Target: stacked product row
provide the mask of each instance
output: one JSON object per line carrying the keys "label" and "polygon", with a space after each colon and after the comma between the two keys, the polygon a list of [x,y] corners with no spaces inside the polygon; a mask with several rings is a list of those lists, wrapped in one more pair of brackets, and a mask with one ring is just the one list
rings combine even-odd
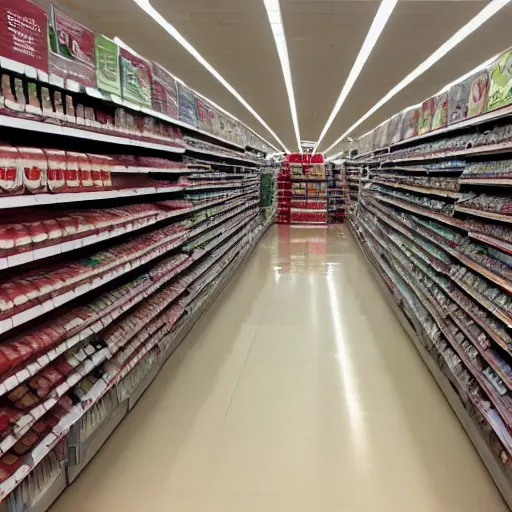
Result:
{"label": "stacked product row", "polygon": [[279,196],[279,213],[278,222],[288,224],[327,224],[327,184],[324,160],[321,154],[314,155],[297,153],[286,156],[282,166],[279,178],[280,191]]}
{"label": "stacked product row", "polygon": [[345,166],[340,163],[330,163],[326,165],[327,188],[328,198],[328,219],[329,223],[342,223],[345,221],[346,185]]}
{"label": "stacked product row", "polygon": [[5,36],[0,42],[1,89],[0,110],[2,114],[40,122],[49,120],[56,125],[79,127],[84,130],[125,137],[183,148],[184,142],[179,126],[231,144],[244,151],[248,147],[266,152],[270,149],[266,143],[240,122],[176,79],[163,67],[145,59],[118,40],[113,41],[88,29],[53,6],[47,10],[28,0],[18,0],[15,4],[6,1],[0,7],[0,27]]}
{"label": "stacked product row", "polygon": [[414,151],[426,150],[431,152],[475,148],[483,146],[497,146],[510,140],[510,130],[496,130],[492,137],[485,133],[467,133],[467,137],[460,139],[460,145],[451,145],[440,136],[457,127],[475,126],[490,119],[497,119],[507,114],[512,104],[512,71],[509,65],[512,54],[512,49],[508,49],[490,63],[486,63],[468,77],[454,84],[450,84],[435,96],[427,99],[418,105],[412,106],[397,114],[358,139],[358,149],[360,154],[365,154],[385,148],[407,144],[416,139],[437,138],[433,146],[428,145],[423,148],[409,146],[409,150]]}
{"label": "stacked product row", "polygon": [[[512,490],[512,255],[512,195],[509,188],[512,183],[512,163],[504,147],[501,152],[459,154],[457,150],[442,152],[440,148],[459,148],[484,136],[477,130],[461,132],[455,129],[432,141],[417,139],[404,148],[392,148],[390,153],[352,164],[364,176],[356,212],[349,217],[351,227],[358,241],[414,327],[424,348],[442,373],[438,379],[448,378],[465,408],[454,406],[457,411],[463,410],[462,424],[472,424],[467,429],[506,500],[511,504]],[[491,126],[484,137],[496,141],[511,125],[510,117],[503,113],[499,126]]]}
{"label": "stacked product row", "polygon": [[145,203],[135,198],[113,205],[107,204],[87,209],[76,203],[63,210],[46,206],[4,211],[0,243],[0,358],[0,496],[7,511],[29,510],[37,503],[50,503],[77,475],[147,386],[196,319],[254,245],[262,232],[259,176],[198,171],[186,173],[174,182],[168,196],[150,195]]}

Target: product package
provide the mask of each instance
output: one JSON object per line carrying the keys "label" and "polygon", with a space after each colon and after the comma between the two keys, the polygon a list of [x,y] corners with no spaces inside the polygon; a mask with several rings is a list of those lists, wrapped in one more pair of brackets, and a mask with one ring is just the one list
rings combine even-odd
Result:
{"label": "product package", "polygon": [[422,103],[421,107],[421,111],[419,120],[418,133],[419,135],[430,132],[432,128],[432,124],[435,112],[435,102],[434,98],[429,98]]}
{"label": "product package", "polygon": [[51,74],[65,80],[66,87],[76,90],[76,84],[96,88],[95,36],[93,32],[86,27],[66,15],[52,5],[50,5],[50,17],[48,25],[48,39],[50,47],[49,58],[49,70]]}
{"label": "product package", "polygon": [[152,93],[151,89],[152,79],[152,74],[150,62],[124,48],[120,48],[121,85],[123,99],[133,102],[148,108],[152,108]]}
{"label": "product package", "polygon": [[100,34],[95,34],[95,40],[96,74],[98,88],[120,97],[121,95],[121,76],[119,60],[119,48],[115,42]]}
{"label": "product package", "polygon": [[173,76],[162,67],[156,63],[152,63],[153,79],[153,93],[152,102],[154,110],[169,116],[174,119],[179,119],[178,106],[178,90],[176,82]]}
{"label": "product package", "polygon": [[488,101],[489,85],[489,74],[487,69],[485,69],[476,76],[471,84],[468,101],[468,118],[484,113],[486,109]]}
{"label": "product package", "polygon": [[448,92],[444,92],[434,97],[434,112],[432,120],[432,124],[431,129],[436,130],[447,126],[448,118]]}
{"label": "product package", "polygon": [[42,193],[47,191],[47,172],[48,164],[43,150],[35,148],[28,148],[18,147],[18,157],[22,172],[24,186],[26,191],[33,193]]}
{"label": "product package", "polygon": [[512,48],[503,53],[491,67],[490,70],[490,82],[487,106],[485,110],[492,111],[511,104],[512,102]]}
{"label": "product package", "polygon": [[0,56],[31,67],[48,74],[47,17],[46,10],[29,0],[3,0],[0,6]]}

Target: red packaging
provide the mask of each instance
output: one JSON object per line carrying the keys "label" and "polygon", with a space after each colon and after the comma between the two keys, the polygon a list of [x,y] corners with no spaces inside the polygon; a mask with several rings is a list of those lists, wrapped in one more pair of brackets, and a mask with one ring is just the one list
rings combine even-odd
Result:
{"label": "red packaging", "polygon": [[11,226],[11,231],[13,235],[14,245],[15,248],[20,247],[24,247],[30,245],[32,241],[29,231],[24,225],[20,224],[16,224]]}
{"label": "red packaging", "polygon": [[46,232],[49,240],[53,240],[55,239],[62,238],[64,234],[62,228],[59,224],[55,219],[50,219],[48,220],[42,221],[42,225],[43,225]]}
{"label": "red packaging", "polygon": [[91,165],[87,155],[83,153],[75,153],[76,158],[78,163],[79,171],[79,178],[83,189],[84,188],[88,188],[93,186],[94,184],[92,176]]}
{"label": "red packaging", "polygon": [[45,228],[44,224],[41,222],[33,222],[29,224],[25,224],[29,232],[31,239],[33,243],[41,243],[48,240],[49,235]]}
{"label": "red packaging", "polygon": [[19,455],[23,455],[29,452],[35,445],[40,439],[36,432],[30,431],[22,437],[13,447],[12,450],[15,454]]}
{"label": "red packaging", "polygon": [[47,176],[47,182],[48,190],[53,193],[62,192],[66,186],[66,181],[65,177],[66,171],[66,154],[64,151],[54,150],[44,150],[47,160],[48,165]]}
{"label": "red packaging", "polygon": [[22,462],[21,458],[13,454],[8,453],[0,458],[0,482],[2,482],[11,476],[20,466]]}
{"label": "red packaging", "polygon": [[47,17],[46,10],[32,2],[27,0],[3,0],[0,7],[0,55],[2,56],[43,71],[48,73]]}
{"label": "red packaging", "polygon": [[102,173],[104,162],[104,160],[102,156],[88,154],[88,156],[91,167],[92,178],[94,187],[103,187],[103,180]]}
{"label": "red packaging", "polygon": [[7,345],[0,345],[0,357],[8,359],[9,370],[19,365],[22,360],[21,355],[17,353],[14,349]]}
{"label": "red packaging", "polygon": [[51,367],[46,367],[33,378],[29,381],[29,385],[36,393],[39,398],[41,398],[47,395],[63,378],[62,374],[58,372],[55,368]]}
{"label": "red packaging", "polygon": [[19,155],[18,151],[15,147],[6,145],[0,145],[0,193],[15,194],[19,194],[23,192],[23,181],[22,174],[19,162]]}
{"label": "red packaging", "polygon": [[41,87],[41,93],[42,111],[43,115],[49,117],[54,117],[54,113],[52,104],[51,95],[50,91],[48,87]]}
{"label": "red packaging", "polygon": [[72,152],[66,152],[66,166],[65,175],[66,189],[71,192],[77,192],[81,185],[79,178],[79,164],[77,154]]}
{"label": "red packaging", "polygon": [[22,170],[23,183],[27,191],[33,193],[41,193],[47,191],[47,174],[48,164],[44,153],[41,149],[18,147],[19,159],[19,164]]}
{"label": "red packaging", "polygon": [[19,412],[13,409],[6,407],[0,407],[0,433],[2,433],[8,429],[10,425],[16,422],[21,416]]}
{"label": "red packaging", "polygon": [[10,364],[8,359],[7,358],[4,354],[0,352],[0,375],[2,375],[6,373],[10,368]]}
{"label": "red packaging", "polygon": [[103,161],[103,166],[101,171],[101,175],[104,187],[112,187],[111,172],[111,170],[114,164],[114,160],[112,158],[105,156],[102,157]]}
{"label": "red packaging", "polygon": [[6,105],[9,109],[9,103],[14,104],[16,103],[16,99],[14,95],[12,90],[11,79],[10,75],[2,74],[1,80],[2,96],[2,104],[6,103]]}
{"label": "red packaging", "polygon": [[33,353],[29,344],[25,343],[22,341],[12,341],[8,343],[8,345],[19,354],[22,359],[22,361],[26,361],[32,354]]}

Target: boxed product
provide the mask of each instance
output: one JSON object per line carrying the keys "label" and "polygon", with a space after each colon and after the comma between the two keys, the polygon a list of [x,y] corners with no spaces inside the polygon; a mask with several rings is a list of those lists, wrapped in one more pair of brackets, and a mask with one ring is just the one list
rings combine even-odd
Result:
{"label": "boxed product", "polygon": [[95,41],[96,73],[98,88],[115,95],[121,96],[121,74],[119,60],[119,48],[115,42],[100,34],[95,34]]}
{"label": "boxed product", "polygon": [[500,56],[490,69],[490,84],[486,111],[492,111],[511,104],[512,102],[512,49],[509,49]]}
{"label": "boxed product", "polygon": [[420,115],[420,106],[416,106],[410,108],[404,112],[402,119],[401,128],[401,140],[405,140],[418,135],[418,127]]}
{"label": "boxed product", "polygon": [[169,116],[177,120],[179,116],[178,109],[178,90],[176,82],[173,76],[162,67],[156,63],[152,63],[153,79],[153,91],[152,102],[154,110]]}
{"label": "boxed product", "polygon": [[66,185],[66,161],[67,159],[65,151],[53,150],[44,150],[47,162],[47,181],[48,191],[51,192],[56,193],[65,191]]}
{"label": "boxed product", "polygon": [[23,193],[23,174],[20,166],[19,155],[18,151],[15,147],[6,145],[0,145],[0,194],[19,194]]}
{"label": "boxed product", "polygon": [[432,124],[431,129],[436,130],[447,126],[448,118],[448,92],[444,92],[434,97],[434,112],[432,120]]}
{"label": "boxed product", "polygon": [[47,21],[47,15],[45,9],[28,0],[3,0],[0,6],[0,56],[48,73]]}
{"label": "boxed product", "polygon": [[50,17],[48,25],[48,39],[50,47],[49,58],[49,67],[50,73],[65,80],[69,88],[70,81],[88,87],[96,87],[95,37],[93,32],[86,27],[66,15],[52,5],[50,5]]}
{"label": "boxed product", "polygon": [[150,62],[124,48],[120,48],[121,85],[123,99],[133,102],[148,108],[152,108],[152,93],[151,89],[152,79],[152,72]]}
{"label": "boxed product", "polygon": [[480,72],[474,79],[471,84],[468,101],[468,118],[484,113],[486,109],[488,101],[489,85],[489,73],[487,69]]}
{"label": "boxed product", "polygon": [[429,98],[422,103],[419,121],[418,132],[419,135],[430,132],[432,128],[432,123],[435,111],[435,102],[434,98]]}
{"label": "boxed product", "polygon": [[19,164],[22,171],[23,183],[26,191],[33,193],[41,193],[47,191],[47,172],[48,164],[43,150],[35,148],[28,148],[18,147],[18,152]]}
{"label": "boxed product", "polygon": [[194,92],[182,83],[178,83],[179,103],[179,114],[180,118],[179,120],[195,127],[199,126],[198,125],[198,118],[197,107]]}

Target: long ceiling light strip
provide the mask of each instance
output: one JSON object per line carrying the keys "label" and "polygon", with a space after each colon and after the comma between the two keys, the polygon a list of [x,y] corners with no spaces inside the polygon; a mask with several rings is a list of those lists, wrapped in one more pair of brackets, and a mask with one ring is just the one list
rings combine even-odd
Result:
{"label": "long ceiling light strip", "polygon": [[264,0],[264,3],[272,30],[282,70],[289,102],[293,125],[297,141],[299,151],[301,151],[301,141],[299,125],[296,105],[291,72],[288,51],[279,0]]}
{"label": "long ceiling light strip", "polygon": [[355,83],[376,43],[395,7],[398,0],[382,0],[382,1],[376,14],[362,46],[352,68],[342,89],[339,97],[323,129],[314,149],[315,152],[331,126]]}
{"label": "long ceiling light strip", "polygon": [[483,24],[501,9],[508,4],[510,0],[493,0],[465,25],[460,29],[449,39],[391,90],[373,107],[334,142],[325,152],[332,150],[337,145],[347,136],[397,94],[431,67],[444,56]]}
{"label": "long ceiling light strip", "polygon": [[289,153],[288,149],[277,135],[263,119],[249,104],[222,76],[181,34],[177,29],[163,18],[157,10],[153,8],[148,0],[134,0],[134,2],[158,23],[170,35],[180,44],[206,69],[247,109],[268,131],[274,137],[287,153]]}

